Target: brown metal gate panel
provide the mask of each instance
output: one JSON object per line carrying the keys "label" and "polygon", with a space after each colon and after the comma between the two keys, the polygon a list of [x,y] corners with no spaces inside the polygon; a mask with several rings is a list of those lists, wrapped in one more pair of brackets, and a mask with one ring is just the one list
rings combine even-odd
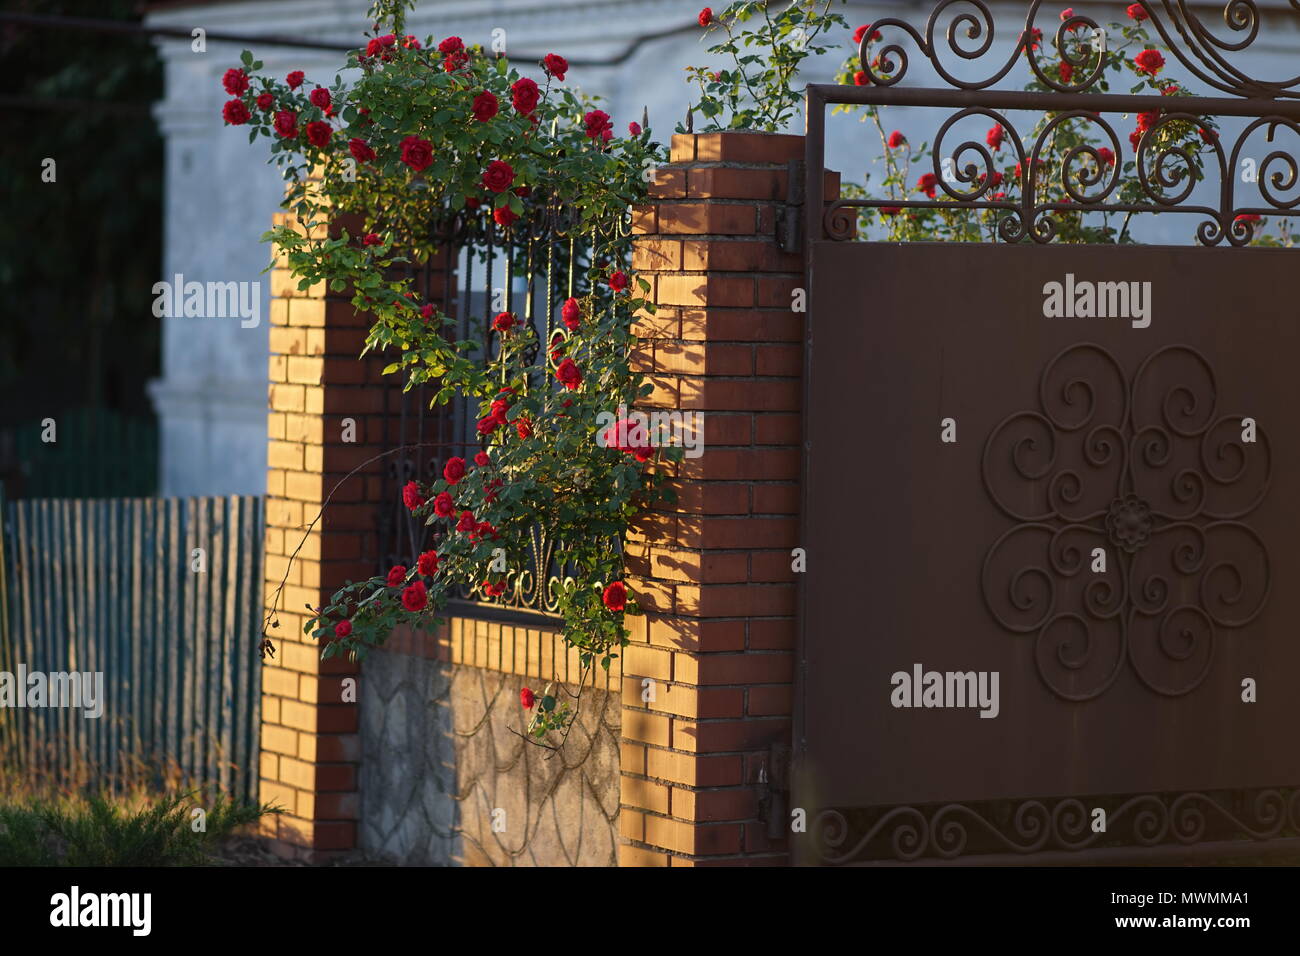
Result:
{"label": "brown metal gate panel", "polygon": [[1300,821],[1300,586],[1300,451],[1300,380],[1295,251],[1192,248],[820,243],[812,249],[802,656],[796,734],[796,807],[808,810],[809,832],[796,841],[804,862],[841,863],[1291,838]]}

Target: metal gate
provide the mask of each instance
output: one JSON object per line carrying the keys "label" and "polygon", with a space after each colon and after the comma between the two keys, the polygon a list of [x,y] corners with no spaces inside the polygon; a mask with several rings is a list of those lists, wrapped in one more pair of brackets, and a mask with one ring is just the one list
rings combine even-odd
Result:
{"label": "metal gate", "polygon": [[[805,237],[809,267],[803,540],[809,563],[803,584],[793,803],[809,821],[793,843],[801,863],[1154,861],[1177,856],[1253,857],[1300,850],[1300,639],[1300,516],[1289,493],[1300,486],[1300,255],[1288,248],[1249,248],[1254,210],[1234,199],[1237,163],[1254,131],[1300,133],[1299,77],[1276,84],[1244,78],[1222,55],[1253,40],[1260,24],[1253,2],[1230,3],[1227,27],[1248,32],[1235,47],[1213,39],[1183,4],[1146,4],[1154,25],[1197,79],[1236,98],[1129,96],[1088,92],[1095,75],[1045,93],[988,90],[1033,43],[1035,2],[1010,62],[987,81],[959,81],[940,66],[935,43],[943,2],[921,32],[890,18],[872,28],[904,31],[953,89],[896,89],[908,69],[902,44],[862,61],[874,82],[855,87],[809,86]],[[1143,198],[1118,200],[1119,170],[1069,185],[1062,203],[1037,198],[1032,175],[1012,201],[991,199],[989,151],[969,141],[954,152],[987,159],[943,174],[942,134],[967,115],[993,116],[1028,171],[1047,142],[1022,143],[1005,112],[1016,109],[1089,117],[1119,145],[1107,115],[1160,110],[1158,123],[1246,116],[1235,144],[1207,138],[1221,173],[1217,205],[1195,202],[1148,134],[1136,148]],[[934,148],[934,173],[945,200],[823,199],[824,109],[834,103],[929,106],[951,110]],[[999,244],[850,242],[858,208],[935,208],[994,211]],[[1090,211],[1194,213],[1201,247],[1055,244],[1054,215]],[[1271,215],[1294,215],[1297,160],[1274,145],[1260,187]],[[950,50],[973,33],[987,51],[994,22],[981,2],[947,34]],[[1094,28],[1093,20],[1075,16],[1058,30]]]}

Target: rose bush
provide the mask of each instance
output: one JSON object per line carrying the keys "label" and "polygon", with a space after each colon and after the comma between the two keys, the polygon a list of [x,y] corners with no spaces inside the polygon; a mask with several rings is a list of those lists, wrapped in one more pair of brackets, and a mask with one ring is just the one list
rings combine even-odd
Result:
{"label": "rose bush", "polygon": [[[630,206],[647,196],[642,169],[665,159],[647,130],[625,138],[612,135],[608,116],[565,84],[569,64],[559,53],[546,56],[536,81],[457,37],[417,39],[402,32],[405,3],[377,3],[375,35],[347,57],[360,76],[349,86],[337,78],[327,89],[295,70],[282,81],[266,75],[250,52],[222,80],[233,99],[222,112],[229,124],[249,127],[249,142],[263,136],[289,183],[285,203],[297,220],[267,233],[304,289],[319,282],[350,294],[354,308],[373,317],[364,349],[393,355],[385,373],[402,376],[406,389],[428,383],[436,405],[460,399],[477,409],[480,447],[448,449],[440,479],[411,481],[402,491],[403,504],[431,528],[434,545],[414,565],[341,587],[324,607],[312,608],[304,629],[324,642],[323,656],[363,656],[403,623],[427,630],[459,587],[498,597],[528,559],[534,526],[542,524],[568,573],[555,595],[564,639],[580,650],[584,666],[608,666],[628,639],[623,614],[639,612],[625,588],[619,542],[636,511],[664,493],[653,466],[595,440],[600,414],[644,398],[652,390],[630,366],[633,314],[654,308],[643,297],[649,283],[629,276],[630,240],[621,226]],[[546,344],[512,313],[501,313],[463,342],[437,302],[425,301],[397,265],[424,262],[437,250],[438,224],[467,220],[499,237],[561,209],[573,218],[574,235],[602,237],[585,271],[585,288],[563,303],[563,328]],[[530,727],[539,736],[564,725],[570,711],[547,694]],[[657,456],[680,460],[681,449],[661,449]],[[492,336],[490,355],[480,353],[484,334]],[[353,231],[338,226],[349,216],[360,225]]]}

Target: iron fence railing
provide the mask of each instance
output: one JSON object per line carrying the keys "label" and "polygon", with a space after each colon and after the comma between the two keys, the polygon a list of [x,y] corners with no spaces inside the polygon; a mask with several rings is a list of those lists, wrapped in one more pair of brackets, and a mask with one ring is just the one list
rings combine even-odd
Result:
{"label": "iron fence railing", "polygon": [[[512,312],[536,332],[536,345],[527,359],[538,366],[529,388],[555,388],[554,379],[540,372],[554,364],[549,352],[557,341],[570,335],[558,315],[565,299],[584,294],[584,276],[594,265],[623,260],[632,240],[626,218],[605,231],[580,227],[568,211],[543,204],[507,230],[500,229],[487,217],[456,217],[440,231],[439,253],[408,273],[422,294],[439,303],[455,327],[455,339],[480,343],[476,356],[486,363],[499,347],[499,334],[492,329],[492,318],[500,311]],[[437,537],[401,503],[400,489],[409,480],[431,481],[439,477],[447,457],[472,455],[482,444],[475,428],[479,411],[474,404],[458,398],[446,406],[429,408],[434,387],[418,386],[404,391],[404,381],[395,376],[386,387],[389,399],[386,407],[396,426],[390,432],[391,445],[405,449],[388,460],[386,496],[380,506],[380,573],[394,564],[412,565],[420,552],[437,545]],[[473,589],[461,588],[457,609],[471,615],[492,613],[492,609],[548,615],[557,610],[556,588],[571,573],[557,557],[564,549],[547,528],[534,527],[527,554],[510,557],[505,593],[492,599]]]}

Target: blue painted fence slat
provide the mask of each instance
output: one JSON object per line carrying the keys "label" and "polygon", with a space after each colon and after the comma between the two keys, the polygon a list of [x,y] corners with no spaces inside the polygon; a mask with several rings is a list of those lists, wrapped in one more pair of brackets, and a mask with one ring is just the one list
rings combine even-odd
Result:
{"label": "blue painted fence slat", "polygon": [[[185,499],[23,499],[7,502],[0,496],[0,670],[15,674],[20,664],[30,673],[103,672],[103,716],[91,720],[78,708],[0,708],[0,771],[30,772],[68,785],[95,779],[108,785],[153,784],[214,785],[238,798],[257,799],[261,667],[259,658],[264,500],[258,496]],[[202,570],[194,570],[195,549],[203,549]]]}

